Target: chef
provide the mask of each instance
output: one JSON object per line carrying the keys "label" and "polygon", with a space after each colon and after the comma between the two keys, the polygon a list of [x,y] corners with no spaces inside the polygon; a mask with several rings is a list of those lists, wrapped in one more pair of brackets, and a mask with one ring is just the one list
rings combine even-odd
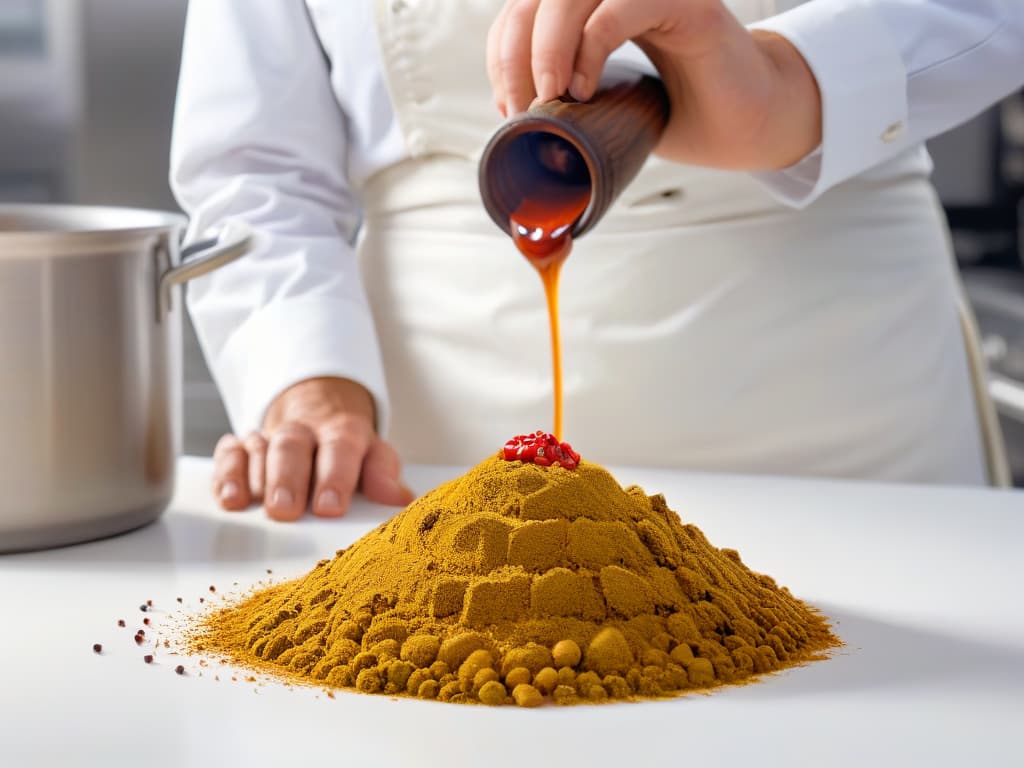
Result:
{"label": "chef", "polygon": [[657,68],[672,98],[672,117],[657,152],[594,231],[579,240],[562,273],[562,306],[567,438],[583,456],[603,463],[962,484],[1003,484],[1007,474],[971,316],[964,302],[923,141],[969,118],[1024,82],[1024,4],[1012,0],[518,0],[224,0],[190,3],[172,149],[172,185],[197,239],[235,220],[252,227],[258,247],[249,257],[192,283],[187,304],[235,431],[217,444],[214,491],[224,508],[239,509],[260,500],[275,519],[343,515],[356,490],[383,504],[405,504],[413,496],[400,479],[400,460],[468,465],[493,452],[513,434],[546,426],[552,393],[546,317],[539,280],[481,206],[476,179],[478,155],[504,117],[567,92],[580,100],[591,97],[607,58]]}

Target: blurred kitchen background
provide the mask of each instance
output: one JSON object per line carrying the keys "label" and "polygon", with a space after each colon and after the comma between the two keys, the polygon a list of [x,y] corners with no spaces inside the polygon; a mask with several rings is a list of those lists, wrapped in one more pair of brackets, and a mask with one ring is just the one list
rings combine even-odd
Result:
{"label": "blurred kitchen background", "polygon": [[[0,201],[114,204],[176,210],[167,182],[168,151],[186,0],[0,0]],[[998,402],[1017,483],[1024,486],[1024,139],[1024,94],[1018,94],[966,125],[930,143],[936,166],[934,179],[948,213],[964,281],[981,326],[992,371],[991,388]],[[207,453],[229,425],[190,328],[186,328],[186,452]]]}

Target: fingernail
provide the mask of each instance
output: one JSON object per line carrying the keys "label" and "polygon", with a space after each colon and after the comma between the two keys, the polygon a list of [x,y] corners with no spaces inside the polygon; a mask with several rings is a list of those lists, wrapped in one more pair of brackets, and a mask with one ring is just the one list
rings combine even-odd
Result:
{"label": "fingernail", "polygon": [[294,495],[289,489],[282,487],[277,487],[274,492],[271,500],[272,506],[279,507],[289,507],[293,505],[294,501]]}
{"label": "fingernail", "polygon": [[222,500],[230,500],[236,498],[239,494],[239,485],[234,481],[229,480],[222,485],[220,496]]}
{"label": "fingernail", "polygon": [[506,105],[502,102],[496,102],[496,106],[499,112],[503,118],[507,118],[508,115]]}
{"label": "fingernail", "polygon": [[408,503],[415,500],[416,496],[415,492],[403,483],[400,483],[399,486],[401,491],[404,495]]}
{"label": "fingernail", "polygon": [[336,512],[341,510],[341,502],[340,495],[333,489],[328,488],[319,493],[317,505],[320,511],[331,512]]}
{"label": "fingernail", "polygon": [[543,102],[549,101],[557,97],[556,86],[556,76],[552,73],[544,73],[541,77],[537,95],[539,100]]}
{"label": "fingernail", "polygon": [[569,90],[572,97],[578,101],[585,101],[588,93],[588,85],[587,78],[580,73],[575,73],[572,78]]}

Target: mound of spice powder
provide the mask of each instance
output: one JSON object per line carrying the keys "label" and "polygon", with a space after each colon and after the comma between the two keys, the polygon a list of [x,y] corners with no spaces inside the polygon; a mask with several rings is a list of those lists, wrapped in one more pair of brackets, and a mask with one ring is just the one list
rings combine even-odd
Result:
{"label": "mound of spice powder", "polygon": [[636,485],[623,489],[604,468],[582,460],[572,469],[504,458],[504,451],[428,494],[333,558],[320,561],[307,576],[263,590],[205,617],[190,641],[193,649],[314,684],[454,702],[535,706],[549,699],[561,704],[665,696],[749,680],[752,676],[823,657],[826,650],[840,644],[823,617],[766,576],[748,570],[735,550],[715,548],[695,525],[683,523],[661,495],[648,496]]}

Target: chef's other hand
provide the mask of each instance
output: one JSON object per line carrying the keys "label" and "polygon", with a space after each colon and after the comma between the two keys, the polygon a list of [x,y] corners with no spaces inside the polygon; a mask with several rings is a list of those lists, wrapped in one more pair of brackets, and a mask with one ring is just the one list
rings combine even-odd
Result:
{"label": "chef's other hand", "polygon": [[487,67],[496,102],[501,113],[512,114],[526,110],[534,99],[545,103],[567,92],[581,102],[592,98],[609,54],[629,39],[634,41],[644,50],[661,75],[671,101],[671,118],[656,153],[677,162],[738,170],[779,169],[793,164],[815,149],[821,142],[821,98],[814,76],[800,53],[784,37],[764,31],[748,31],[719,0],[508,0],[490,29],[487,45]]}
{"label": "chef's other hand", "polygon": [[281,394],[269,408],[262,433],[252,433],[243,440],[232,434],[223,436],[215,449],[213,491],[223,509],[240,510],[262,500],[270,518],[289,522],[300,518],[310,503],[314,514],[327,517],[344,515],[356,490],[361,490],[368,499],[384,504],[405,505],[412,501],[415,495],[400,481],[400,460],[391,445],[377,436],[374,427],[374,407],[371,395],[359,384],[342,378],[319,378],[302,381]]}

